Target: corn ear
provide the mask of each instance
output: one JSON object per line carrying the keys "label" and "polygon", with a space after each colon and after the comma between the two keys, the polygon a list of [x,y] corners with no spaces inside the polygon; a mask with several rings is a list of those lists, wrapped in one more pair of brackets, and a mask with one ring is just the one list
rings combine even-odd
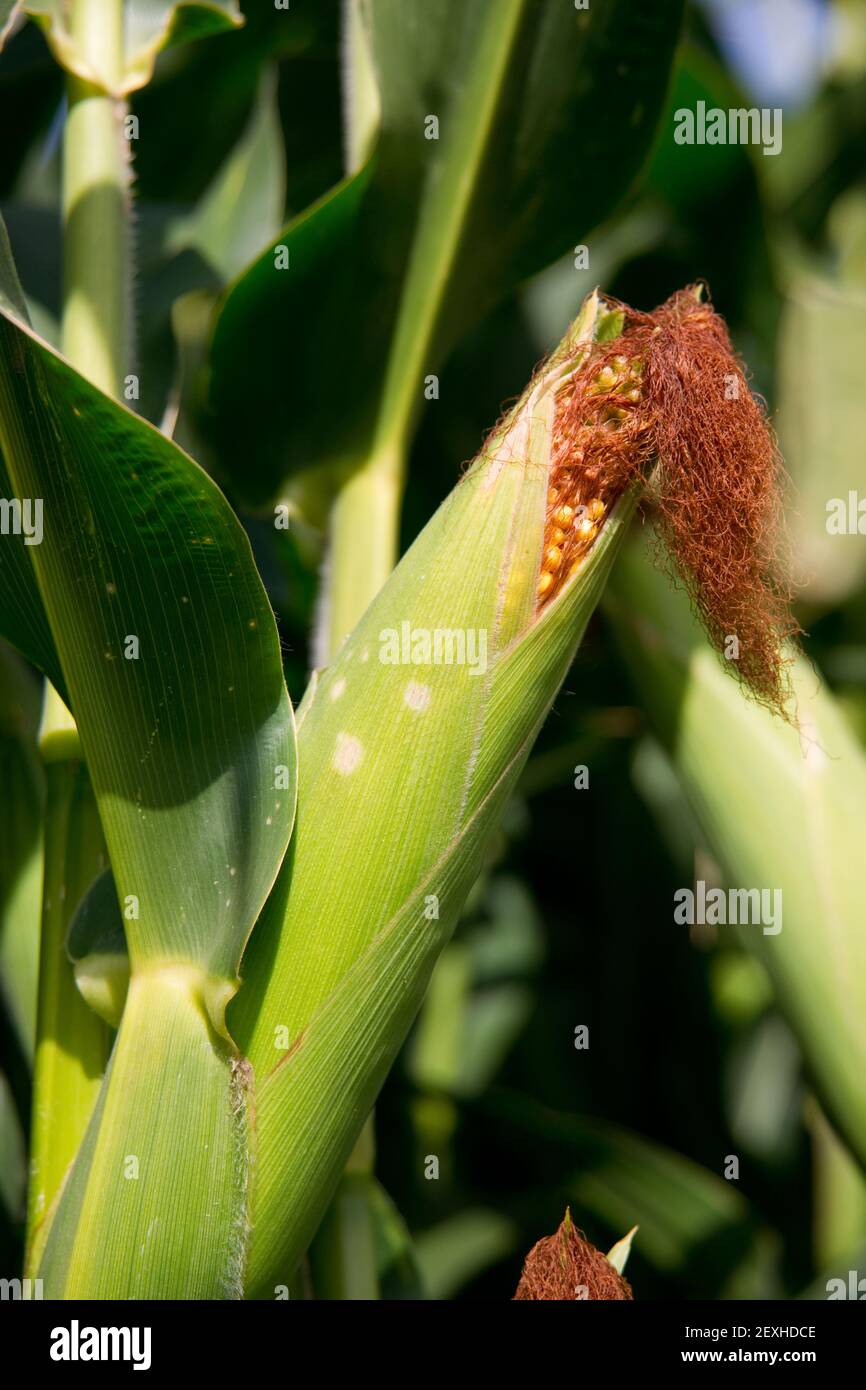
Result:
{"label": "corn ear", "polygon": [[[247,1292],[271,1298],[277,1285],[285,1285],[317,1225],[352,1145],[424,995],[430,973],[482,863],[484,849],[598,601],[636,499],[632,490],[618,501],[581,566],[540,614],[537,609],[555,397],[565,369],[556,355],[487,443],[480,456],[416,541],[299,711],[299,816],[287,861],[245,957],[242,988],[231,1008],[230,1027],[256,1074],[257,1160]],[[424,634],[463,634],[466,659],[461,663],[423,661]],[[571,349],[609,327],[609,317],[592,295],[569,341]]]}

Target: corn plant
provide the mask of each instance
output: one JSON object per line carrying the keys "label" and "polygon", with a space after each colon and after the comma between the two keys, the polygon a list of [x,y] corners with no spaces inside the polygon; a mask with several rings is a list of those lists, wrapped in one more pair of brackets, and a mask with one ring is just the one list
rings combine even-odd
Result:
{"label": "corn plant", "polygon": [[[585,10],[524,0],[350,1],[344,6],[346,165],[342,182],[283,227],[249,228],[236,189],[257,162],[271,174],[273,82],[263,81],[241,153],[169,239],[208,258],[212,274],[171,304],[177,367],[158,423],[140,413],[132,318],[136,143],[148,139],[129,98],[147,87],[164,50],[242,40],[244,17],[232,0],[152,5],[126,0],[13,5],[10,22],[38,24],[65,78],[62,158],[63,302],[57,342],[32,313],[0,226],[0,485],[21,523],[0,548],[2,706],[20,711],[3,755],[22,815],[10,858],[29,895],[3,925],[3,978],[15,981],[15,1027],[32,1058],[33,1098],[25,1267],[53,1299],[273,1299],[301,1293],[310,1266],[320,1294],[376,1295],[375,1232],[398,1224],[374,1178],[370,1117],[494,842],[536,740],[602,597],[710,842],[735,880],[771,874],[799,904],[780,942],[764,937],[759,949],[828,1115],[855,1156],[866,1161],[862,1010],[830,1011],[841,973],[862,969],[855,885],[825,868],[866,803],[864,760],[827,694],[808,691],[776,541],[781,503],[779,454],[721,320],[697,285],[649,312],[594,290],[398,562],[400,507],[417,417],[448,356],[519,282],[553,261],[612,212],[632,188],[656,131],[682,10],[675,0],[636,13],[627,0]],[[293,711],[268,575],[250,541],[264,514],[273,530],[326,531],[310,682]],[[734,769],[760,764],[777,805],[769,844],[747,834],[738,779],[709,766],[703,750],[720,725]],[[630,1298],[622,1273],[631,1235],[605,1259],[574,1234],[569,1215],[555,1238],[606,1297]],[[648,511],[682,588],[680,609],[628,534]],[[554,1284],[528,1264],[518,1297],[557,1297]],[[558,170],[579,139],[583,174],[564,185]],[[724,672],[718,656],[733,630],[744,654]],[[28,669],[43,680],[38,724]],[[259,42],[251,10],[244,43]],[[39,924],[25,911],[39,890]]]}

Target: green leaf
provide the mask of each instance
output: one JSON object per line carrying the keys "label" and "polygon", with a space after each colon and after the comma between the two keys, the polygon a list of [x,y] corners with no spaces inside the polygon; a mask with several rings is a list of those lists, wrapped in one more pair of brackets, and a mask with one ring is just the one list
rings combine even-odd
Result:
{"label": "green leaf", "polygon": [[113,81],[111,72],[92,66],[72,31],[67,0],[23,0],[21,8],[40,25],[56,59],[66,70],[116,96],[122,96],[149,83],[158,53],[166,48],[234,28],[244,22],[236,0],[124,0],[124,51],[123,76],[119,83]]}
{"label": "green leaf", "polygon": [[276,70],[266,70],[249,124],[196,209],[176,222],[169,230],[167,244],[168,250],[177,252],[189,248],[198,251],[225,283],[244,269],[277,234],[284,214],[285,186],[285,157],[277,101]]}
{"label": "green leaf", "polygon": [[[565,251],[608,215],[633,181],[648,148],[662,100],[682,7],[679,0],[639,8],[620,0],[584,12],[535,0],[432,0],[419,8],[394,0],[368,0],[353,19],[365,29],[378,82],[381,125],[371,158],[339,187],[287,227],[274,245],[230,289],[215,323],[210,390],[212,436],[234,488],[257,504],[274,497],[288,475],[319,464],[350,467],[377,452],[402,449],[423,398],[424,381],[471,322],[515,284]],[[253,421],[261,449],[251,469],[245,447]],[[438,119],[438,139],[424,138],[428,116]],[[283,245],[290,267],[280,270],[274,252]],[[302,323],[303,336],[287,328]]]}
{"label": "green leaf", "polygon": [[[0,317],[0,442],[18,496],[44,499],[45,535],[29,554],[66,678],[123,909],[132,973],[129,997],[100,1100],[52,1225],[43,1262],[47,1288],[89,1296],[140,1296],[192,1290],[191,1296],[216,1296],[235,1287],[246,1216],[245,1088],[224,1030],[224,1007],[237,986],[239,957],[279,867],[290,835],[295,797],[293,724],[274,619],[242,528],[209,477],[158,431],[94,388],[18,321]],[[126,1155],[133,1155],[148,1181],[124,1180]],[[168,1104],[180,1118],[169,1139],[159,1121]],[[117,1258],[109,1265],[91,1252],[110,1241]],[[197,1230],[191,1264],[184,1231]]]}
{"label": "green leaf", "polygon": [[627,553],[618,567],[607,599],[639,697],[668,751],[712,853],[722,867],[729,887],[781,892],[781,931],[758,924],[740,926],[739,937],[767,968],[781,1009],[795,1033],[827,1113],[862,1162],[866,1163],[866,1109],[862,1081],[866,1065],[866,939],[862,930],[863,883],[859,831],[866,818],[866,757],[815,670],[800,658],[792,668],[799,725],[796,729],[746,698],[710,648],[686,601],[637,549]]}
{"label": "green leaf", "polygon": [[[233,980],[241,950],[285,850],[294,808],[291,714],[283,680],[275,624],[244,533],[221,494],[204,472],[154,428],[104,396],[19,324],[0,317],[0,440],[18,493],[44,499],[45,536],[29,550],[55,637],[101,811],[120,897],[136,896],[141,916],[127,921],[133,961],[185,959],[214,977]],[[275,790],[275,768],[286,766],[286,791]],[[248,817],[243,837],[236,834],[238,816]]]}

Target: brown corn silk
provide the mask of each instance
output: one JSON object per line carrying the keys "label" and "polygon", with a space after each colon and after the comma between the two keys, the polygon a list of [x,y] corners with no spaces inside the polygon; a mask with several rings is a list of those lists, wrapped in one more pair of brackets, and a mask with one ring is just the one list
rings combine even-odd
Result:
{"label": "brown corn silk", "polygon": [[527,1255],[514,1300],[620,1301],[633,1299],[632,1288],[609,1262],[601,1251],[594,1247],[574,1225],[568,1212],[556,1233],[537,1242]]}
{"label": "brown corn silk", "polygon": [[556,410],[544,547],[538,593],[539,608],[547,605],[581,561],[612,505],[634,479],[644,479],[673,568],[685,584],[715,646],[721,650],[735,636],[740,650],[733,666],[758,700],[782,712],[787,695],[782,643],[798,630],[790,614],[791,589],[782,572],[781,459],[761,404],[752,393],[721,318],[693,287],[679,292],[650,314],[607,300],[607,307],[623,314],[623,333],[609,342],[593,343],[561,386]]}

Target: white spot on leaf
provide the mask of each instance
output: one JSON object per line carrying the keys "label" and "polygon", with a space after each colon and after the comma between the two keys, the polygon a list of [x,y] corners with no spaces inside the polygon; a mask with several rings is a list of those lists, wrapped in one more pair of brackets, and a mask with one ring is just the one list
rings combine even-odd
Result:
{"label": "white spot on leaf", "polygon": [[337,736],[332,765],[335,770],[342,775],[350,775],[359,765],[363,756],[363,748],[359,739],[345,732],[340,732]]}
{"label": "white spot on leaf", "polygon": [[404,703],[412,710],[419,713],[424,711],[429,706],[431,698],[431,691],[429,686],[415,682],[410,682],[406,687],[404,694]]}

